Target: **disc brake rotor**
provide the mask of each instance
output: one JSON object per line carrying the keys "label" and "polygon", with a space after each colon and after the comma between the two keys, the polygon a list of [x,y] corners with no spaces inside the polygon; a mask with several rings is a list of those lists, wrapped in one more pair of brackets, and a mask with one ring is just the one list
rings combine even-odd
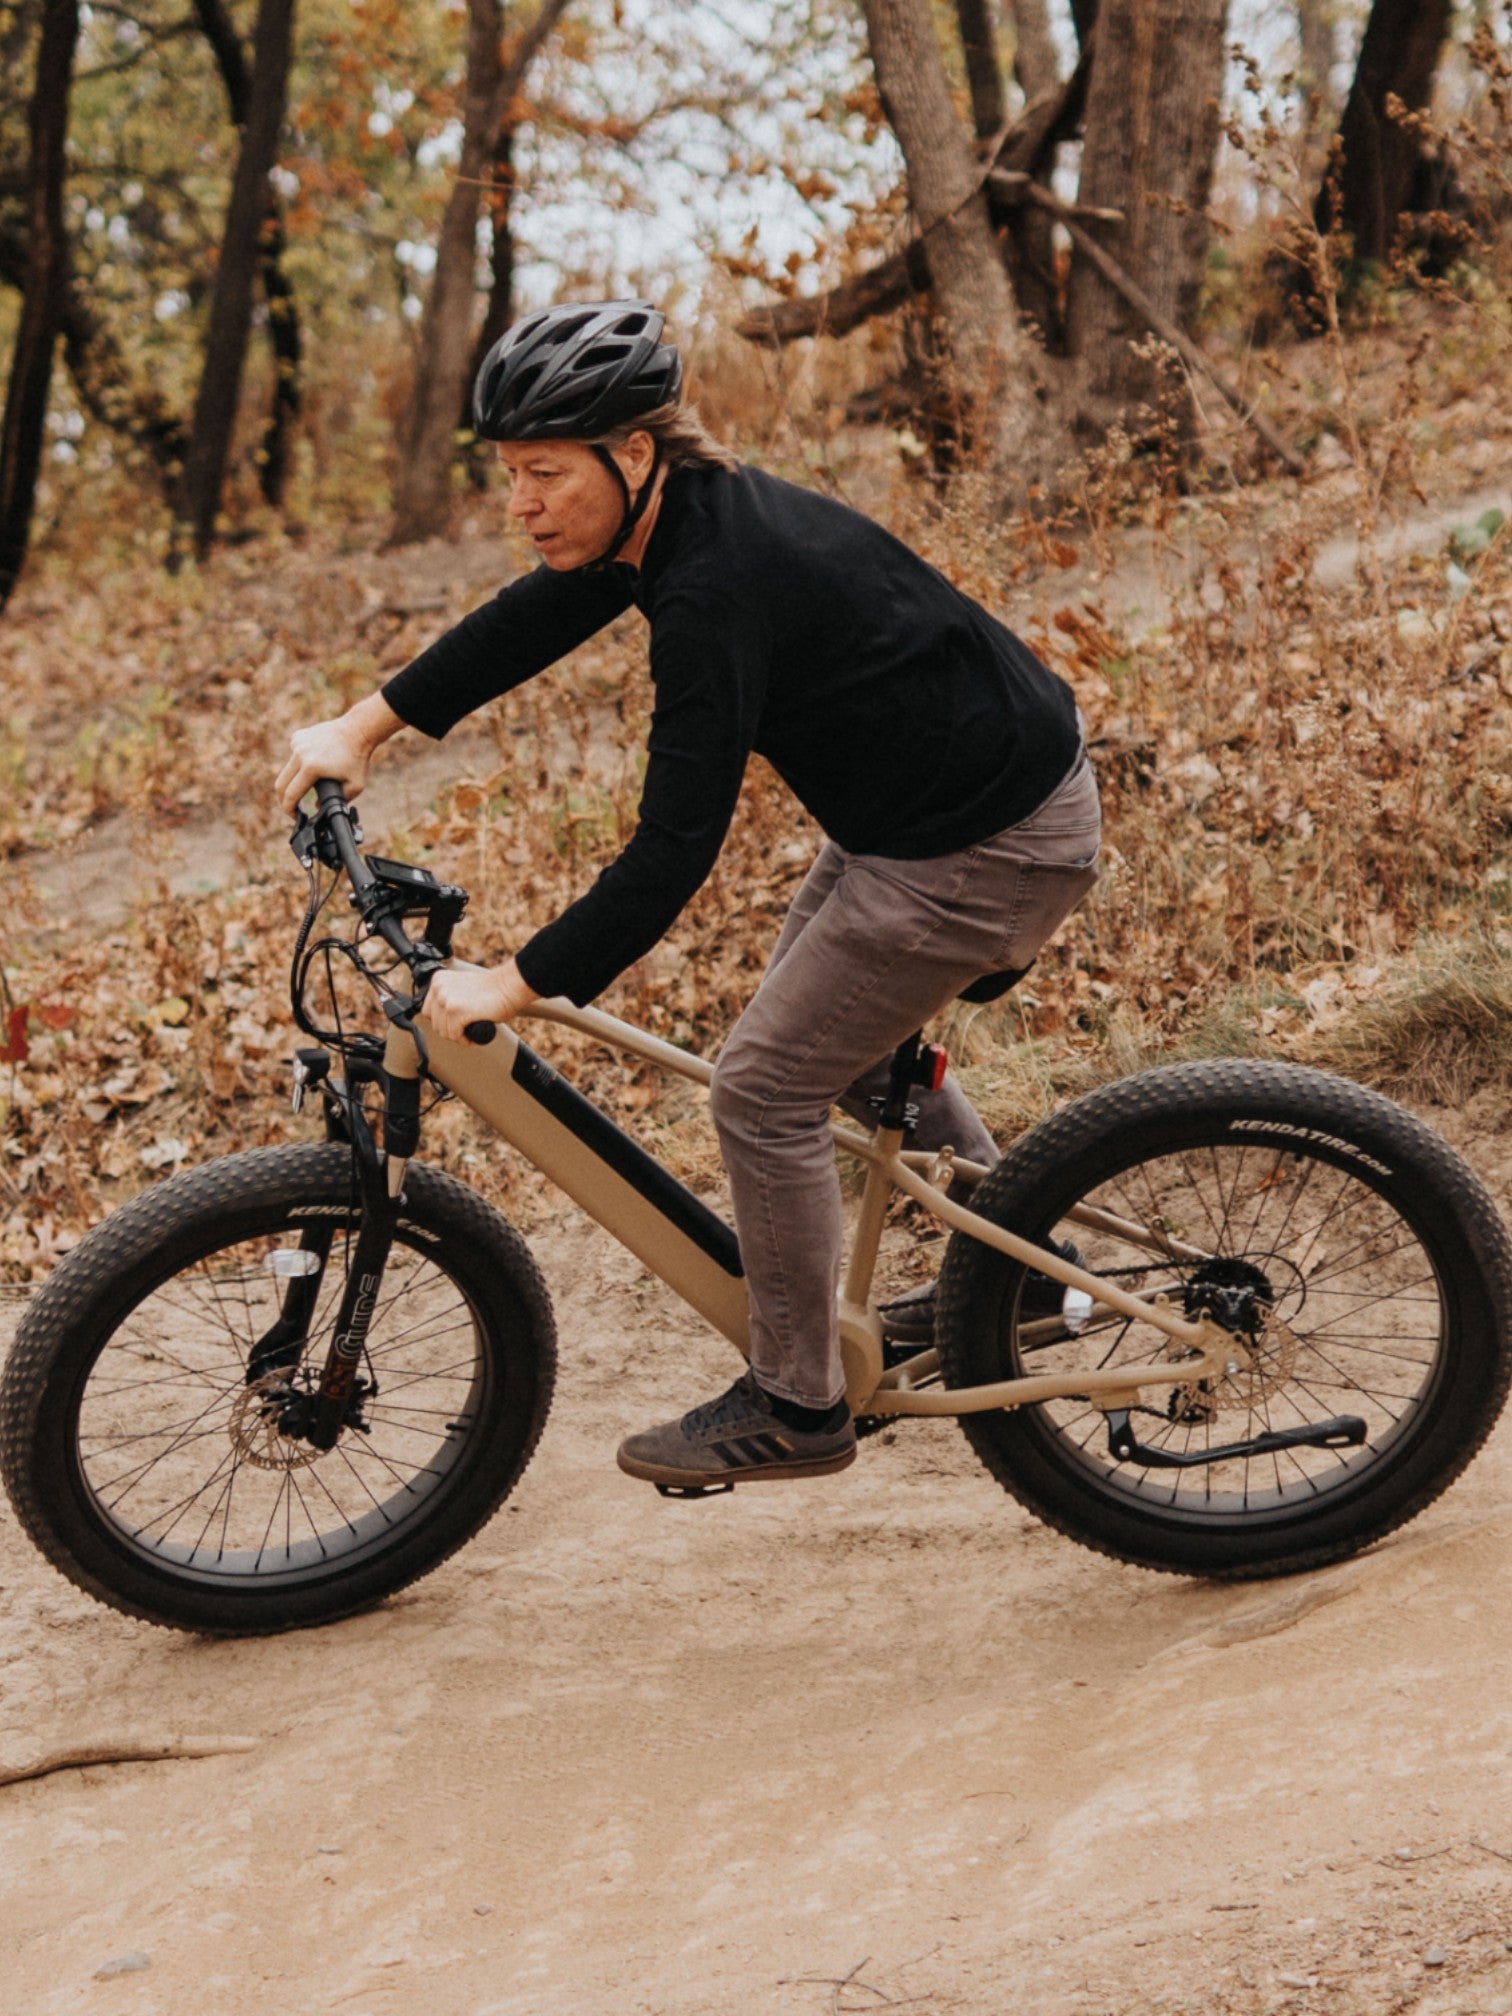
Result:
{"label": "disc brake rotor", "polygon": [[1290,1326],[1272,1311],[1265,1312],[1258,1334],[1248,1342],[1252,1360],[1216,1381],[1183,1383],[1173,1389],[1168,1407],[1170,1419],[1191,1424],[1214,1419],[1224,1410],[1258,1411],[1290,1381],[1294,1374],[1300,1350],[1299,1341]]}
{"label": "disc brake rotor", "polygon": [[287,1435],[282,1429],[283,1404],[290,1391],[286,1373],[275,1369],[239,1391],[232,1404],[228,1428],[229,1439],[241,1459],[262,1470],[285,1471],[311,1466],[324,1452],[310,1443]]}

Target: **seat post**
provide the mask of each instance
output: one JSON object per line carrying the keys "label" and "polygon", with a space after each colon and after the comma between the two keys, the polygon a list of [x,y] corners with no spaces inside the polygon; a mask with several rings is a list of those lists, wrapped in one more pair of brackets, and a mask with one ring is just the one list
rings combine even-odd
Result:
{"label": "seat post", "polygon": [[[868,1299],[892,1185],[882,1166],[874,1162],[869,1165],[843,1290],[844,1300],[854,1307],[864,1307]],[[878,1115],[877,1144],[889,1156],[901,1147],[910,1118],[910,1093],[919,1056],[922,1032],[917,1031],[896,1049],[891,1064],[888,1090]]]}
{"label": "seat post", "polygon": [[892,1057],[887,1095],[881,1107],[880,1125],[889,1129],[905,1129],[908,1123],[908,1108],[917,1070],[923,1031],[916,1031],[898,1046]]}

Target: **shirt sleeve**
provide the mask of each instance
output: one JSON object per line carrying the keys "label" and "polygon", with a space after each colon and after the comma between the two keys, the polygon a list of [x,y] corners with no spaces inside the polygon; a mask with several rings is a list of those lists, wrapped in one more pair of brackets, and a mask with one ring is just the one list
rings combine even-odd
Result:
{"label": "shirt sleeve", "polygon": [[638,824],[629,842],[586,893],[529,941],[517,956],[518,969],[532,990],[585,1005],[660,939],[707,877],[729,830],[765,698],[771,660],[765,625],[758,614],[711,594],[687,594],[656,613],[650,654],[655,696]]}
{"label": "shirt sleeve", "polygon": [[462,718],[490,700],[518,686],[571,651],[631,606],[633,577],[629,570],[555,572],[544,565],[506,586],[453,627],[384,685],[382,695],[402,720],[438,740]]}

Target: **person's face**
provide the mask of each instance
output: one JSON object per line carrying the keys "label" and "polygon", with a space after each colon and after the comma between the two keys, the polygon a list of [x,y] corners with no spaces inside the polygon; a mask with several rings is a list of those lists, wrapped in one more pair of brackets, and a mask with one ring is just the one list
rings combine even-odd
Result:
{"label": "person's face", "polygon": [[[620,488],[600,459],[585,442],[564,441],[543,443],[502,443],[498,453],[510,480],[509,513],[519,521],[541,559],[553,570],[573,569],[601,556],[619,530],[624,502]],[[633,497],[650,461],[650,437],[637,433],[623,449],[611,451],[625,475]]]}

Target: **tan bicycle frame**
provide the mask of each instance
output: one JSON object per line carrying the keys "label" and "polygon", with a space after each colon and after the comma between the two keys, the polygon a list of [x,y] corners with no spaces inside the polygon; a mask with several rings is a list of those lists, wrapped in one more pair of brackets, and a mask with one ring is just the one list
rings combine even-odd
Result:
{"label": "tan bicycle frame", "polygon": [[[1140,1298],[993,1224],[944,1195],[950,1170],[979,1177],[980,1164],[903,1149],[901,1132],[880,1128],[870,1136],[835,1124],[836,1145],[869,1165],[838,1310],[848,1404],[858,1414],[956,1415],[1082,1396],[1106,1411],[1131,1406],[1143,1387],[1224,1377],[1250,1361],[1243,1340],[1205,1317],[1192,1324],[1160,1298]],[[1027,1376],[978,1387],[916,1390],[914,1382],[938,1371],[938,1354],[923,1351],[903,1365],[884,1369],[881,1322],[870,1294],[887,1202],[898,1188],[944,1223],[1091,1297],[1094,1305],[1151,1325],[1181,1350],[1178,1373],[1173,1359],[1060,1375]],[[488,1046],[450,1043],[431,1032],[423,1020],[432,1074],[748,1357],[748,1304],[732,1233],[643,1152],[630,1172],[614,1165],[623,1136],[505,1026]],[[535,1003],[529,1014],[578,1031],[706,1086],[712,1081],[712,1065],[602,1011],[554,999]],[[1206,1257],[1181,1243],[1086,1206],[1070,1211],[1071,1221],[1119,1233],[1173,1259]],[[394,1076],[415,1077],[419,1060],[411,1037],[391,1028],[384,1062]]]}

